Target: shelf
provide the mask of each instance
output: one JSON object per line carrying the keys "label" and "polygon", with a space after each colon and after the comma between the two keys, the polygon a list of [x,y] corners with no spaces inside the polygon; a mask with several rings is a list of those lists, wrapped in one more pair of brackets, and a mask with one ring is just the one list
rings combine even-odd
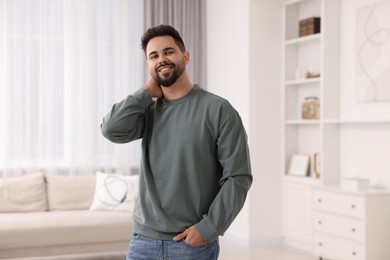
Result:
{"label": "shelf", "polygon": [[300,184],[315,185],[320,185],[322,180],[314,178],[310,176],[293,176],[285,175],[283,179],[284,181],[284,182]]}
{"label": "shelf", "polygon": [[324,118],[323,123],[328,124],[390,124],[390,119],[325,119]]}
{"label": "shelf", "polygon": [[295,4],[300,3],[306,1],[304,0],[288,0],[288,2],[287,0],[285,4],[286,6]]}
{"label": "shelf", "polygon": [[299,119],[297,120],[285,120],[285,124],[288,125],[313,125],[318,124],[321,122],[318,120],[303,120]]}
{"label": "shelf", "polygon": [[383,195],[390,194],[390,191],[387,189],[382,188],[378,188],[370,187],[369,189],[365,190],[353,190],[343,189],[340,184],[337,184],[333,185],[323,185],[319,187],[315,187],[315,189],[338,193],[352,194],[363,195],[374,195],[381,194]]}
{"label": "shelf", "polygon": [[305,36],[300,37],[286,40],[286,43],[285,41],[286,46],[296,45],[313,41],[321,39],[321,33],[316,33],[316,34]]}
{"label": "shelf", "polygon": [[317,78],[310,78],[294,80],[287,80],[285,83],[286,86],[291,86],[304,85],[308,84],[319,83],[321,82],[321,78],[319,77],[315,77]]}
{"label": "shelf", "polygon": [[366,119],[334,119],[314,120],[307,120],[295,119],[297,120],[291,119],[287,119],[289,120],[285,120],[285,124],[288,125],[306,125],[323,123],[326,124],[390,124],[390,119],[370,119],[372,120]]}

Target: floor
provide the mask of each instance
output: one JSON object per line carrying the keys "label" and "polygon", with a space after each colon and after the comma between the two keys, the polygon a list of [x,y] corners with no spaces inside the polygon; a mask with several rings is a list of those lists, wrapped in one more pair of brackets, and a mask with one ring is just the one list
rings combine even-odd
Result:
{"label": "floor", "polygon": [[318,260],[318,257],[316,257],[307,252],[287,246],[275,246],[253,247],[249,247],[242,245],[240,245],[222,237],[220,240],[220,244],[221,250],[219,260]]}

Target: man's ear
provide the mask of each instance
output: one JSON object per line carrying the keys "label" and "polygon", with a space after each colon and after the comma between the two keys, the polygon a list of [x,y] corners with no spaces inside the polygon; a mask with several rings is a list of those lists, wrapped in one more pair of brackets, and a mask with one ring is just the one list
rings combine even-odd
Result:
{"label": "man's ear", "polygon": [[184,61],[186,65],[189,63],[190,55],[188,51],[185,51],[183,55],[184,55]]}

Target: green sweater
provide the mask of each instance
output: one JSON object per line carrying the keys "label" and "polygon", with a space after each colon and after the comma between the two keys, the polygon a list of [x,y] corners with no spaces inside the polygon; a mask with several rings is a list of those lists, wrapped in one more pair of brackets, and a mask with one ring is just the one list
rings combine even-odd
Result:
{"label": "green sweater", "polygon": [[104,136],[112,142],[125,143],[142,138],[142,159],[140,173],[140,192],[133,216],[133,232],[156,239],[170,240],[176,235],[193,225],[207,241],[211,242],[226,231],[243,206],[252,181],[247,137],[239,115],[229,102],[194,85],[190,92],[182,98],[174,100],[167,100],[160,98],[155,101],[142,89],[113,106],[112,110],[103,119],[101,129]]}

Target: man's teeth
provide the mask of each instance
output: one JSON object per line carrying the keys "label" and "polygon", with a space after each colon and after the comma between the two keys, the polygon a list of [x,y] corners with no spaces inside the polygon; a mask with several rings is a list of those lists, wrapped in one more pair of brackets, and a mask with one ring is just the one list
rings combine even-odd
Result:
{"label": "man's teeth", "polygon": [[163,72],[166,71],[170,69],[169,67],[165,68],[163,68],[159,71]]}

